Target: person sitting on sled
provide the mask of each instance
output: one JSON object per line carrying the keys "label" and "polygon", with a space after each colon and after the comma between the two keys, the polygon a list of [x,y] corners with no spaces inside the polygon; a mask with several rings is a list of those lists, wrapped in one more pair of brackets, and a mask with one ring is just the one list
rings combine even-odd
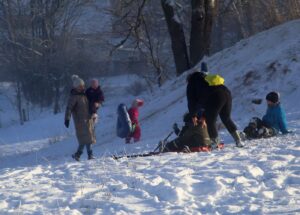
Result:
{"label": "person sitting on sled", "polygon": [[179,128],[178,128],[177,124],[174,124],[173,128],[175,132],[178,136],[174,141],[169,142],[164,146],[162,146],[161,152],[190,152],[209,151],[211,147],[211,142],[208,134],[207,127],[205,120],[201,113],[195,114],[186,113],[184,116],[184,122],[185,124],[180,132]]}
{"label": "person sitting on sled", "polygon": [[266,114],[264,115],[262,119],[263,123],[267,126],[275,129],[277,133],[280,132],[283,134],[285,134],[289,133],[288,129],[287,128],[287,123],[286,119],[285,112],[281,106],[280,101],[280,96],[278,92],[271,92],[267,94],[266,98],[268,107],[267,110]]}
{"label": "person sitting on sled", "polygon": [[287,128],[287,124],[284,110],[283,109],[280,104],[280,97],[279,93],[275,92],[271,92],[267,94],[266,99],[268,107],[267,110],[266,114],[263,116],[262,120],[257,117],[253,117],[250,122],[248,126],[244,129],[244,133],[245,133],[247,138],[249,139],[266,138],[276,136],[280,131],[283,135],[284,134],[290,133],[289,132]]}
{"label": "person sitting on sled", "polygon": [[139,99],[135,99],[132,104],[131,108],[128,111],[129,116],[132,124],[132,131],[128,136],[125,140],[127,144],[130,144],[132,137],[135,143],[139,141],[140,141],[141,135],[141,128],[139,122],[139,107],[143,106],[144,102],[143,100]]}

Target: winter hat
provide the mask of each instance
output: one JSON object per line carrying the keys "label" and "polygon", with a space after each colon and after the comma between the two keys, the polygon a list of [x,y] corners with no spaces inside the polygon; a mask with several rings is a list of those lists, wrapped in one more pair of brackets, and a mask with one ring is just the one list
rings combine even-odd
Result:
{"label": "winter hat", "polygon": [[266,97],[266,100],[271,102],[274,103],[278,103],[280,98],[280,96],[278,92],[271,91],[273,92],[268,93]]}
{"label": "winter hat", "polygon": [[201,65],[201,72],[204,73],[208,73],[208,66],[206,62],[202,62]]}
{"label": "winter hat", "polygon": [[74,88],[78,88],[80,86],[84,86],[85,84],[83,80],[84,79],[79,78],[79,76],[77,75],[72,75],[71,79],[72,77],[73,86]]}
{"label": "winter hat", "polygon": [[132,104],[133,107],[139,107],[143,106],[144,102],[143,100],[139,99],[135,99]]}

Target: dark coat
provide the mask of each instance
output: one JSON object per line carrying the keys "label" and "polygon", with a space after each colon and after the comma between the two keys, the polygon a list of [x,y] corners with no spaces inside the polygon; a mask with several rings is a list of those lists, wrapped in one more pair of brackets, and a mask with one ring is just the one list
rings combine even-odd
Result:
{"label": "dark coat", "polygon": [[91,87],[88,88],[85,93],[88,99],[89,103],[89,109],[91,114],[97,113],[98,107],[95,106],[95,102],[96,103],[102,104],[104,101],[104,95],[102,90],[100,86],[99,87],[95,89]]}
{"label": "dark coat", "polygon": [[88,101],[84,92],[80,92],[74,89],[71,92],[66,109],[65,114],[65,120],[70,120],[72,114],[72,116],[76,130],[76,134],[79,144],[82,145],[96,143],[96,140],[94,135],[93,122],[90,116],[89,111],[89,106]]}
{"label": "dark coat", "polygon": [[204,74],[199,72],[195,72],[188,77],[188,83],[186,92],[187,96],[188,105],[189,113],[194,114],[198,113],[200,110],[205,108],[205,105],[210,93],[210,88],[208,84],[205,80],[204,78]]}

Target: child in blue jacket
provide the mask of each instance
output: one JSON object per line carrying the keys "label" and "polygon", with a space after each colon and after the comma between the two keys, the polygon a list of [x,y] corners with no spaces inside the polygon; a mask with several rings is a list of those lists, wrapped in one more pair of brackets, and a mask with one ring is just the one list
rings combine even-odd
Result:
{"label": "child in blue jacket", "polygon": [[287,123],[286,119],[285,112],[281,106],[280,103],[279,96],[280,98],[279,93],[275,92],[269,92],[271,93],[267,94],[266,98],[268,106],[266,114],[264,115],[262,120],[264,124],[268,127],[274,128],[278,133],[279,131],[283,134],[285,134],[289,133],[287,127]]}

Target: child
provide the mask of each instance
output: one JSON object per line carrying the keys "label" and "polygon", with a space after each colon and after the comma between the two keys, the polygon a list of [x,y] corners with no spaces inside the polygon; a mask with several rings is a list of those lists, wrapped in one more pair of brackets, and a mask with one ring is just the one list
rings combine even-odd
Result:
{"label": "child", "polygon": [[174,132],[178,137],[174,140],[168,143],[163,147],[161,149],[162,152],[197,152],[207,150],[211,150],[211,141],[208,134],[206,125],[205,120],[202,116],[203,115],[186,113],[184,116],[184,122],[185,124],[181,131],[175,123],[173,126]]}
{"label": "child", "polygon": [[139,117],[139,107],[143,106],[144,102],[143,100],[139,99],[135,99],[132,104],[131,108],[128,111],[129,116],[132,123],[133,128],[133,132],[131,132],[129,136],[126,138],[126,142],[128,145],[133,137],[134,141],[135,142],[136,142],[140,141],[141,135],[141,130],[138,119]]}
{"label": "child", "polygon": [[279,130],[282,134],[286,134],[289,133],[287,129],[287,124],[284,110],[283,109],[280,104],[280,97],[279,93],[275,92],[269,92],[271,93],[267,94],[266,98],[268,106],[267,111],[265,115],[262,120],[264,124],[268,127],[274,128],[277,132],[278,134]]}
{"label": "child", "polygon": [[91,84],[91,86],[87,89],[85,93],[88,99],[89,103],[89,111],[95,122],[97,118],[97,111],[101,105],[104,101],[104,96],[98,81],[97,79],[92,79]]}

